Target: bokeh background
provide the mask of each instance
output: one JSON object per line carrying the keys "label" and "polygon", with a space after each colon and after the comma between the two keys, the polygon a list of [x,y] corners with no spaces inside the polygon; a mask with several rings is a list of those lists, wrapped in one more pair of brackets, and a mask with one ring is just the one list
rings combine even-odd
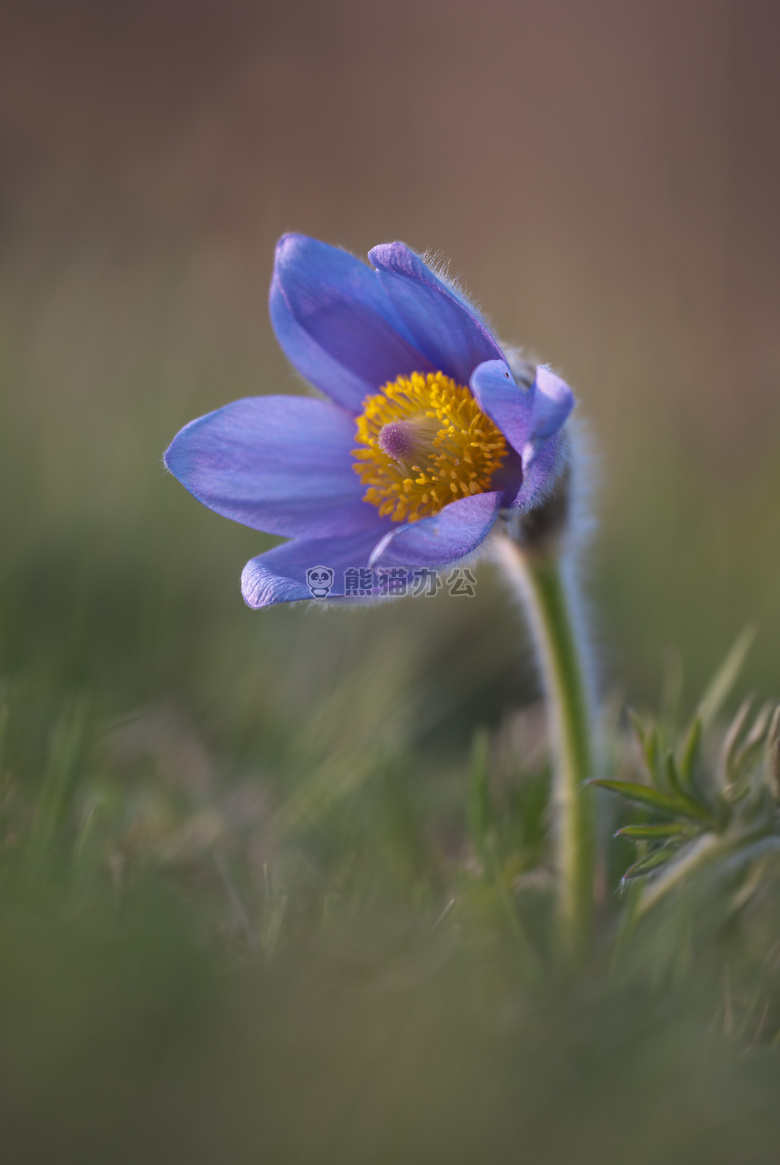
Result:
{"label": "bokeh background", "polygon": [[[481,571],[477,599],[406,602],[356,614],[245,610],[238,587],[242,564],[272,541],[202,510],[162,468],[162,450],[186,421],[244,394],[302,391],[273,338],[265,306],[276,238],[298,229],[361,254],[391,238],[444,255],[503,336],[556,367],[575,388],[591,437],[598,532],[586,570],[604,689],[640,705],[656,705],[663,677],[683,671],[687,707],[736,634],[750,621],[760,629],[747,669],[751,687],[777,697],[780,624],[780,155],[778,151],[780,12],[772,0],[295,0],[276,5],[260,0],[5,0],[0,40],[0,677],[9,697],[13,782],[51,779],[56,748],[78,758],[87,720],[111,743],[90,772],[134,773],[122,811],[124,856],[143,833],[155,855],[207,850],[228,819],[253,827],[275,805],[286,828],[324,813],[381,766],[399,761],[435,789],[434,773],[454,774],[477,725],[537,748],[539,731],[530,713],[518,728],[514,711],[535,699],[534,677],[512,605],[488,566]],[[145,973],[172,985],[154,1004],[173,1026],[182,949],[168,961],[157,946]],[[71,997],[42,982],[53,1032],[69,1030],[63,1016],[88,1008],[91,979]],[[261,881],[280,844],[277,819],[248,864]],[[63,1064],[77,1044],[97,1081],[108,1050],[62,1035]],[[388,813],[382,799],[362,863],[396,861],[376,832]],[[450,843],[452,802],[442,795],[434,812],[443,854]],[[171,804],[185,795],[201,815],[183,838]],[[19,960],[19,983],[47,946],[45,929]],[[22,1085],[19,1103],[33,1126],[39,1084]],[[316,853],[344,843],[343,822]],[[80,983],[81,954],[62,963]],[[353,812],[350,838],[370,828]],[[156,1062],[153,1040],[137,1062]],[[30,1015],[41,1004],[30,986]]]}
{"label": "bokeh background", "polygon": [[[780,619],[778,538],[780,159],[774,146],[780,84],[774,65],[780,22],[771,0],[606,0],[503,3],[253,2],[47,3],[7,4],[2,39],[2,253],[4,562],[39,598],[37,623],[61,640],[86,592],[74,582],[86,552],[101,559],[89,572],[88,620],[103,609],[109,624],[153,548],[161,591],[181,568],[179,607],[196,603],[192,590],[207,587],[219,607],[236,606],[236,572],[259,540],[198,511],[160,471],[160,453],[181,423],[242,394],[299,390],[273,338],[265,305],[275,239],[293,228],[364,253],[375,242],[394,238],[446,255],[503,336],[549,361],[574,384],[593,433],[601,531],[592,570],[607,682],[652,699],[665,648],[679,648],[694,676],[702,677],[742,625],[755,619],[763,632],[752,662],[754,682],[771,686]],[[249,652],[261,621],[239,611]]]}

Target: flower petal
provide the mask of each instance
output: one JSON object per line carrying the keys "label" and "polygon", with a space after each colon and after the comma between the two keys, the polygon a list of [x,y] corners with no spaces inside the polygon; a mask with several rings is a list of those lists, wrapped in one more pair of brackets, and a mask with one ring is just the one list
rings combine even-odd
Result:
{"label": "flower petal", "polygon": [[523,510],[529,510],[540,504],[550,493],[567,463],[567,446],[564,432],[558,431],[554,436],[538,445],[532,442],[528,443],[523,455],[523,482],[513,504]]}
{"label": "flower petal", "polygon": [[568,385],[543,365],[537,368],[534,384],[529,391],[516,384],[507,365],[501,361],[489,361],[480,365],[471,377],[470,387],[481,409],[493,420],[522,459],[522,484],[512,504],[528,509],[539,503],[551,489],[564,463],[561,436],[562,428],[574,405],[574,397]]}
{"label": "flower petal", "polygon": [[491,491],[470,496],[451,503],[437,514],[413,523],[391,529],[377,544],[371,556],[371,565],[421,567],[436,568],[461,559],[472,553],[486,538],[496,519],[504,496],[503,491]]}
{"label": "flower petal", "polygon": [[431,271],[429,267],[403,243],[395,242],[374,247],[369,253],[369,259],[378,271],[379,281],[398,310],[414,342],[435,368],[443,371],[461,384],[467,384],[475,367],[483,361],[504,358],[500,346],[474,310]]}
{"label": "flower petal", "polygon": [[339,404],[355,413],[361,411],[363,398],[401,375],[435,370],[415,344],[404,321],[376,277],[376,273],[349,253],[302,235],[287,234],[278,242],[270,296],[270,315],[278,340],[289,359],[303,376]]}
{"label": "flower petal", "polygon": [[167,467],[198,500],[219,514],[259,530],[282,535],[351,533],[360,530],[382,528],[375,507],[361,500],[365,489],[351,466],[356,427],[352,415],[328,402],[293,396],[272,396],[241,399],[194,421],[180,431],[164,456]]}
{"label": "flower petal", "polygon": [[470,386],[479,406],[498,426],[515,449],[522,453],[528,441],[543,442],[558,432],[568,417],[575,403],[571,389],[563,380],[542,365],[537,368],[534,382],[530,390],[517,385],[507,364],[493,359],[478,366],[471,377]]}
{"label": "flower petal", "polygon": [[531,435],[535,403],[535,390],[521,387],[517,385],[506,362],[502,360],[490,360],[478,365],[470,379],[470,388],[480,408],[501,430],[505,437],[518,453],[522,452]]}
{"label": "flower petal", "polygon": [[522,509],[528,510],[541,503],[549,494],[566,464],[567,450],[563,427],[575,404],[575,398],[568,385],[545,366],[538,366],[533,389],[534,395],[532,419],[528,442],[522,451],[523,482],[514,504]]}
{"label": "flower petal", "polygon": [[296,538],[250,560],[246,565],[242,574],[242,594],[247,605],[255,609],[279,603],[313,599],[306,581],[306,572],[313,567],[329,567],[335,574],[332,597],[348,602],[353,600],[343,598],[345,591],[344,572],[351,567],[367,567],[374,545],[390,523],[387,519],[377,531],[355,534],[345,537],[315,538]]}
{"label": "flower petal", "polygon": [[534,441],[545,440],[560,430],[574,407],[575,399],[569,386],[549,369],[541,365],[537,367],[534,389],[534,401],[533,416],[530,439]]}

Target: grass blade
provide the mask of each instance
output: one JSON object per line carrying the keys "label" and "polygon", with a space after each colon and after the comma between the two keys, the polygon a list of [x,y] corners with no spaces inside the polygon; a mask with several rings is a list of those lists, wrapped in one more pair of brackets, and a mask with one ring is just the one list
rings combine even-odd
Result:
{"label": "grass blade", "polygon": [[642,875],[649,873],[660,866],[665,864],[674,856],[676,851],[664,849],[659,849],[637,862],[627,869],[621,880],[624,883]]}
{"label": "grass blade", "polygon": [[684,742],[678,768],[679,775],[683,783],[690,788],[692,784],[694,771],[698,757],[702,734],[702,720],[696,715],[691,723]]}
{"label": "grass blade", "polygon": [[710,815],[703,807],[686,797],[664,793],[648,786],[637,783],[603,779],[595,779],[588,783],[605,788],[617,793],[625,798],[650,807],[663,814],[671,816],[682,816],[711,825],[712,823]]}
{"label": "grass blade", "polygon": [[633,840],[663,840],[676,837],[688,838],[694,835],[695,831],[694,827],[677,822],[656,824],[638,824],[625,826],[617,831],[616,836],[623,836]]}
{"label": "grass blade", "polygon": [[654,726],[646,731],[638,716],[632,709],[628,709],[628,715],[641,751],[649,778],[655,784],[657,780],[658,743],[658,729]]}
{"label": "grass blade", "polygon": [[757,632],[756,627],[751,625],[744,629],[738,637],[704,693],[697,711],[697,716],[701,723],[702,730],[706,730],[717,716],[728,697],[738,677]]}

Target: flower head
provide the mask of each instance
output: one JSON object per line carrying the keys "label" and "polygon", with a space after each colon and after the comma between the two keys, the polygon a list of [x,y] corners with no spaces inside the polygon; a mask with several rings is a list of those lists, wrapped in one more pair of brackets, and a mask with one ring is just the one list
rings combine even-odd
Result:
{"label": "flower head", "polygon": [[549,369],[518,364],[506,356],[478,312],[402,242],[377,246],[369,253],[370,267],[343,251],[302,235],[285,235],[278,244],[270,295],[270,316],[279,342],[296,369],[326,397],[268,396],[241,399],[192,422],[179,432],[164,456],[167,467],[195,497],[216,513],[290,540],[249,561],[242,575],[243,596],[251,608],[313,597],[306,572],[325,563],[334,574],[328,597],[352,601],[344,574],[362,568],[438,569],[473,555],[483,545],[502,510],[528,510],[548,495],[564,463],[562,428],[575,402],[568,386]]}

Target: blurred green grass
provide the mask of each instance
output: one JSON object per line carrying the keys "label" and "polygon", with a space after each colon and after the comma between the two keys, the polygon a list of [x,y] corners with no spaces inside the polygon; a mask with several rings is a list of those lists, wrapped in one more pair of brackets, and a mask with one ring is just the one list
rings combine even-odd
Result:
{"label": "blurred green grass", "polygon": [[[602,951],[576,984],[557,984],[529,971],[528,948],[545,946],[546,765],[531,663],[517,615],[489,567],[481,567],[476,600],[417,600],[351,613],[291,609],[252,614],[242,606],[237,582],[245,560],[271,542],[201,509],[162,469],[161,452],[181,423],[240,395],[297,388],[280,355],[256,338],[257,303],[215,312],[189,288],[186,265],[145,266],[98,251],[53,265],[10,255],[0,301],[0,705],[4,708],[0,752],[0,1133],[10,1160],[89,1160],[470,1161],[522,1154],[530,1161],[774,1161],[776,1064],[750,998],[775,999],[773,945],[778,920],[769,885],[748,942],[731,939],[712,903],[665,920],[610,979]],[[653,701],[667,643],[684,658],[687,705],[748,616],[762,624],[750,682],[775,694],[778,460],[721,487],[667,437],[659,416],[638,435],[628,427],[605,435],[601,529],[589,570],[605,682],[639,703]],[[478,729],[490,747],[488,809],[480,809],[469,754]],[[485,854],[495,845],[512,859],[497,876]],[[605,871],[604,910],[609,914],[619,870]],[[520,931],[506,886],[525,903]],[[736,1033],[732,1011],[754,1026]]]}

